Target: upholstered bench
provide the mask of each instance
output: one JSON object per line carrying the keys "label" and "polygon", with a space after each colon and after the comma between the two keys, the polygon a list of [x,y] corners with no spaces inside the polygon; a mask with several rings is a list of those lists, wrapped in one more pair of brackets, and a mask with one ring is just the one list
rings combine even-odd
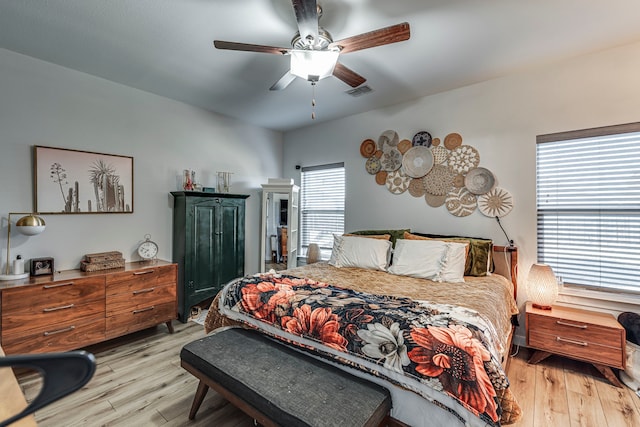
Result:
{"label": "upholstered bench", "polygon": [[200,380],[188,419],[194,418],[209,388],[213,389],[260,424],[267,426],[342,426],[380,426],[388,423],[391,404],[389,392],[384,388],[361,379],[299,352],[253,331],[236,328],[225,330],[190,343],[184,346],[180,354],[182,367]]}

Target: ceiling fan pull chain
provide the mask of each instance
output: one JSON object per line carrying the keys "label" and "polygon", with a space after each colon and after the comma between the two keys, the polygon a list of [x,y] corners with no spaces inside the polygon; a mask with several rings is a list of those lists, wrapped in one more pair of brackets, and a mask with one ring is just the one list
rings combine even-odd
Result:
{"label": "ceiling fan pull chain", "polygon": [[315,120],[315,107],[316,103],[315,98],[315,90],[316,82],[311,82],[312,90],[312,99],[311,103],[312,107],[312,111],[311,116],[312,120]]}

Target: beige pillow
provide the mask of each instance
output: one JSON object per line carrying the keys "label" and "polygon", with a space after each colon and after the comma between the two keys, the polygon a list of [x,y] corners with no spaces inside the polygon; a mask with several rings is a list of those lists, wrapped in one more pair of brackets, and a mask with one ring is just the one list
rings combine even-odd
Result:
{"label": "beige pillow", "polygon": [[365,238],[369,238],[385,240],[390,240],[391,236],[390,234],[374,235],[369,235],[349,234],[343,234],[343,236],[358,237]]}

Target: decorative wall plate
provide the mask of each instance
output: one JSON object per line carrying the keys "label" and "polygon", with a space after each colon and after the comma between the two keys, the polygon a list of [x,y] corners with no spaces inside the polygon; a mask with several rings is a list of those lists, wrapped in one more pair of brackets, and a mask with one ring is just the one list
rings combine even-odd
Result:
{"label": "decorative wall plate", "polygon": [[375,152],[377,148],[375,142],[371,139],[365,139],[361,144],[360,149],[360,153],[363,157],[368,158],[372,156]]}
{"label": "decorative wall plate", "polygon": [[477,207],[477,201],[476,196],[469,192],[466,188],[462,187],[462,188],[453,189],[447,194],[445,204],[449,212],[453,215],[459,217],[465,217],[471,214]]}
{"label": "decorative wall plate", "polygon": [[386,130],[379,136],[378,141],[378,148],[384,151],[386,151],[385,147],[396,147],[399,141],[399,137],[396,131],[392,130]]}
{"label": "decorative wall plate", "polygon": [[445,204],[447,196],[445,195],[435,195],[427,193],[426,192],[425,197],[426,203],[430,206],[436,208],[441,206]]}
{"label": "decorative wall plate", "polygon": [[407,139],[404,139],[399,142],[397,147],[401,154],[405,154],[412,146],[412,142]]}
{"label": "decorative wall plate", "polygon": [[511,195],[507,190],[497,187],[478,197],[478,208],[483,215],[490,217],[502,217],[508,214],[513,209],[514,205],[513,199]]}
{"label": "decorative wall plate", "polygon": [[374,175],[380,171],[382,166],[381,161],[381,160],[374,156],[368,158],[365,164],[365,168],[369,174],[370,174]]}
{"label": "decorative wall plate", "polygon": [[430,133],[426,131],[419,131],[413,136],[412,143],[413,146],[423,146],[430,147],[432,143],[432,137]]}
{"label": "decorative wall plate", "polygon": [[433,146],[429,149],[431,149],[434,159],[434,163],[437,164],[442,164],[446,163],[449,157],[450,152],[445,147],[441,146]]}
{"label": "decorative wall plate", "polygon": [[388,172],[382,170],[375,174],[375,180],[378,185],[385,185],[386,183],[386,179],[388,175]]}
{"label": "decorative wall plate", "polygon": [[386,171],[391,172],[396,170],[400,168],[402,164],[402,156],[396,148],[392,148],[384,152],[381,158],[382,169]]}
{"label": "decorative wall plate", "polygon": [[485,168],[481,167],[477,167],[468,171],[465,177],[465,187],[472,193],[478,195],[484,194],[490,191],[495,185],[495,178],[492,172]]}
{"label": "decorative wall plate", "polygon": [[412,178],[409,184],[408,191],[411,196],[416,197],[421,197],[425,195],[426,191],[424,184],[423,178]]}
{"label": "decorative wall plate", "polygon": [[450,167],[456,172],[466,174],[470,170],[478,166],[480,162],[480,157],[478,151],[474,147],[467,145],[462,145],[451,151],[448,162]]}
{"label": "decorative wall plate", "polygon": [[462,138],[460,134],[456,133],[450,133],[445,137],[444,141],[444,145],[447,149],[452,150],[453,150],[458,147],[462,144]]}
{"label": "decorative wall plate", "polygon": [[402,164],[407,175],[414,178],[419,178],[425,176],[431,169],[433,167],[434,161],[433,155],[428,146],[414,146],[405,153],[402,159]]}
{"label": "decorative wall plate", "polygon": [[411,178],[406,175],[402,169],[388,173],[386,180],[386,186],[389,191],[394,194],[399,194],[403,193],[408,189],[411,179]]}
{"label": "decorative wall plate", "polygon": [[456,175],[449,167],[441,165],[435,165],[432,169],[423,179],[426,192],[433,195],[446,195],[453,187],[453,181]]}
{"label": "decorative wall plate", "polygon": [[[464,183],[465,177],[463,174],[456,174],[453,180],[453,187],[458,188],[464,187]],[[452,171],[454,170],[450,168]]]}
{"label": "decorative wall plate", "polygon": [[432,141],[432,147],[439,146],[441,142],[440,138],[433,138]]}

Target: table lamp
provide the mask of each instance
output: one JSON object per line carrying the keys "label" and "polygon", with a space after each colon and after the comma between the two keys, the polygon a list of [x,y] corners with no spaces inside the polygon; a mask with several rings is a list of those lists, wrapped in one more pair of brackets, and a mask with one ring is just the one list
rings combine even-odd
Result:
{"label": "table lamp", "polygon": [[550,310],[558,295],[558,281],[551,267],[545,264],[540,264],[536,263],[531,266],[528,277],[527,284],[527,291],[528,297],[532,302],[534,307],[540,309]]}
{"label": "table lamp", "polygon": [[32,213],[9,213],[8,216],[6,262],[5,268],[3,274],[0,274],[0,281],[21,279],[29,276],[29,272],[18,274],[12,274],[10,265],[11,265],[10,249],[11,227],[11,215],[26,215],[16,221],[16,227],[20,233],[29,236],[35,235],[41,233],[45,228],[45,221],[40,217]]}

